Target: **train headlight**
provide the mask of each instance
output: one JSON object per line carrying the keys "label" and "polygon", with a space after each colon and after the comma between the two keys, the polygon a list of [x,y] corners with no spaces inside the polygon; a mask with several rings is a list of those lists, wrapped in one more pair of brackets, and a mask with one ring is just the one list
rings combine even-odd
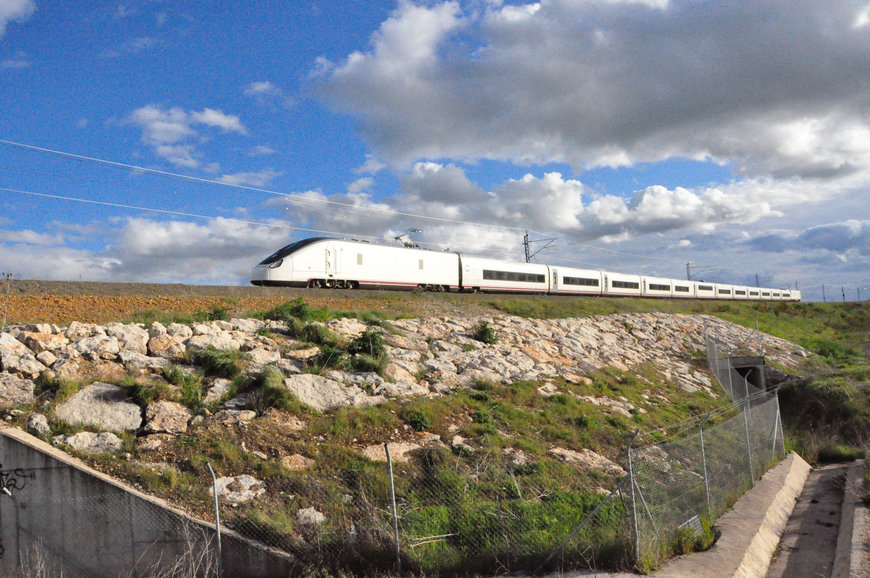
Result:
{"label": "train headlight", "polygon": [[283,262],[283,259],[280,259],[270,264],[269,263],[268,268],[273,269],[277,268],[281,266]]}

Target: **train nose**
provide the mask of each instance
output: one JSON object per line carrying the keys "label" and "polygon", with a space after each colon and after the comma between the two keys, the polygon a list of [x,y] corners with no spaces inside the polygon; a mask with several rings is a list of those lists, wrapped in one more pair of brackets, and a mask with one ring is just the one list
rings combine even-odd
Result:
{"label": "train nose", "polygon": [[257,265],[252,269],[251,276],[251,283],[255,285],[261,285],[271,280],[271,269],[266,265]]}

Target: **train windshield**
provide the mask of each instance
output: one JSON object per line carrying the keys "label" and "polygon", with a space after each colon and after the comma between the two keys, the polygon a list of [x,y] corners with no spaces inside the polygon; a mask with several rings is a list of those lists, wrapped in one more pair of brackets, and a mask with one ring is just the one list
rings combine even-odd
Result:
{"label": "train windshield", "polygon": [[325,237],[315,237],[317,238],[312,238],[301,240],[286,246],[280,249],[259,263],[261,265],[267,265],[285,257],[298,250],[306,246],[315,242],[328,239]]}

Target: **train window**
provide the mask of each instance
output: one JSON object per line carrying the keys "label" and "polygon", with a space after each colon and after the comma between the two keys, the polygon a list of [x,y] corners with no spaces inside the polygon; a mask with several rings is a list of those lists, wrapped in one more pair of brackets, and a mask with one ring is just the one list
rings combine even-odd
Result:
{"label": "train window", "polygon": [[612,283],[612,288],[639,289],[639,283],[635,282],[617,281],[613,280]]}
{"label": "train window", "polygon": [[686,286],[682,286],[676,285],[674,287],[674,291],[679,292],[684,292],[686,293],[690,292],[690,287]]}
{"label": "train window", "polygon": [[780,293],[776,292],[774,292],[773,295],[775,297],[780,297]]}
{"label": "train window", "polygon": [[768,292],[762,292],[762,296],[767,297],[771,296],[770,295],[770,293]]}
{"label": "train window", "polygon": [[724,295],[730,295],[731,293],[730,289],[719,289],[718,292],[719,294]]}
{"label": "train window", "polygon": [[699,291],[713,291],[713,286],[709,285],[699,285],[698,288]]}
{"label": "train window", "polygon": [[328,240],[328,238],[322,237],[316,237],[295,242],[280,249],[259,263],[262,265],[266,265],[283,258],[292,253],[310,244],[317,242],[317,241]]}
{"label": "train window", "polygon": [[565,285],[591,286],[599,286],[599,279],[582,278],[568,277],[564,277],[563,280]]}
{"label": "train window", "polygon": [[749,295],[752,296],[756,296],[756,298],[759,294],[759,292],[757,291],[750,291]]}
{"label": "train window", "polygon": [[670,285],[656,284],[650,283],[648,287],[650,289],[648,290],[665,291],[670,291],[671,289]]}
{"label": "train window", "polygon": [[422,270],[424,269],[424,261],[425,260],[421,259],[419,261],[419,269]]}
{"label": "train window", "polygon": [[529,273],[485,270],[483,272],[483,278],[487,280],[513,281],[518,282],[545,283],[546,279],[545,275]]}
{"label": "train window", "polygon": [[736,290],[735,293],[737,295],[745,296],[746,295],[746,291],[744,290]]}
{"label": "train window", "polygon": [[357,255],[357,265],[362,265],[363,263],[363,254],[359,253]]}

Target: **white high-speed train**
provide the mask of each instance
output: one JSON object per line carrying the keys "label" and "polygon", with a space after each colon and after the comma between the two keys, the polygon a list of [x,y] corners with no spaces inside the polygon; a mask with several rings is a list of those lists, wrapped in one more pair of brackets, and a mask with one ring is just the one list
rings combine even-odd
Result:
{"label": "white high-speed train", "polygon": [[252,269],[251,284],[264,286],[317,287],[424,290],[437,291],[528,293],[570,295],[591,295],[702,299],[800,301],[800,291],[753,287],[695,281],[690,281],[548,265],[505,261],[467,256],[456,252],[443,252],[412,247],[388,246],[361,241],[319,237],[302,240],[279,249]]}

